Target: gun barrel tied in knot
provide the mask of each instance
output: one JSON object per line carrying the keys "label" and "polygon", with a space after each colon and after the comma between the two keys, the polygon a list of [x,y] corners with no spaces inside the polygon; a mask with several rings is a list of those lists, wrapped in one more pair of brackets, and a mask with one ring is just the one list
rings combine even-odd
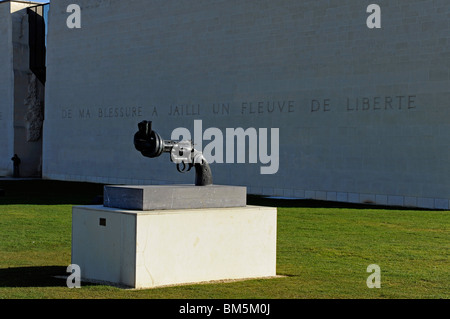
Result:
{"label": "gun barrel tied in knot", "polygon": [[209,164],[204,157],[202,153],[194,148],[193,141],[184,140],[180,141],[172,140],[163,140],[159,134],[152,130],[152,121],[143,121],[138,124],[139,129],[134,136],[134,143],[135,147],[143,156],[151,158],[159,157],[164,153],[170,153],[170,160],[177,164],[177,170],[182,173],[186,173],[195,167],[195,186],[203,186],[212,185],[213,182],[211,170]]}

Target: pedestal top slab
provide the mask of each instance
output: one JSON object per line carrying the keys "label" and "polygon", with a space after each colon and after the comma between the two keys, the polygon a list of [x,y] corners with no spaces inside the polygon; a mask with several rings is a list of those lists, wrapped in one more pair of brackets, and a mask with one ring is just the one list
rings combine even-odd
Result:
{"label": "pedestal top slab", "polygon": [[134,210],[158,210],[212,208],[241,207],[246,207],[247,187],[216,185],[205,186],[185,185],[109,185],[104,187],[104,206],[107,207]]}

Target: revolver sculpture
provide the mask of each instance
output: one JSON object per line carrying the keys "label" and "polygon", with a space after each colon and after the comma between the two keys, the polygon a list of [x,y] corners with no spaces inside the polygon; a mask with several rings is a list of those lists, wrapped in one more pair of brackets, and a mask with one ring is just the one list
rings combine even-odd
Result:
{"label": "revolver sculpture", "polygon": [[195,167],[195,186],[206,186],[212,184],[212,175],[210,167],[208,163],[201,152],[195,149],[192,141],[182,140],[183,141],[167,140],[163,140],[159,134],[152,130],[152,121],[143,121],[138,124],[139,129],[134,136],[134,143],[135,147],[143,156],[151,158],[159,157],[163,153],[170,153],[170,157],[171,161],[177,164],[177,170],[182,173],[186,173]]}

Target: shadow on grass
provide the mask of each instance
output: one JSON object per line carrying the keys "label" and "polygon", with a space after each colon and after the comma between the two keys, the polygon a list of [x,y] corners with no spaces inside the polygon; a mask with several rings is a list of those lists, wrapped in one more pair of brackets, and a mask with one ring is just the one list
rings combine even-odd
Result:
{"label": "shadow on grass", "polygon": [[77,205],[97,205],[102,203],[103,188],[103,184],[76,182],[70,182],[47,180],[9,180],[0,178],[0,205],[12,205],[16,204],[21,205],[25,204],[32,205],[58,205],[62,204]]}
{"label": "shadow on grass", "polygon": [[67,267],[61,266],[38,266],[36,267],[28,267],[6,268],[0,269],[0,287],[62,287],[66,286],[66,280],[62,279],[62,276],[66,277],[70,274],[65,271]]}
{"label": "shadow on grass", "polygon": [[[67,278],[70,274],[66,272],[67,266],[35,266],[33,267],[28,267],[6,268],[0,269],[0,287],[11,288],[50,287],[68,287],[66,282]],[[83,286],[97,286],[100,284],[89,282],[83,282]]]}

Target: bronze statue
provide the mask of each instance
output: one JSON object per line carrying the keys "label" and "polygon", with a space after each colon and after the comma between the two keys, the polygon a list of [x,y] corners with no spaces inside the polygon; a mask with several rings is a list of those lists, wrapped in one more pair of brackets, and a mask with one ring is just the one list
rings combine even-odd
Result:
{"label": "bronze statue", "polygon": [[14,155],[11,159],[13,162],[13,177],[15,178],[19,178],[20,176],[20,169],[21,159],[17,156],[19,155],[15,154]]}
{"label": "bronze statue", "polygon": [[180,141],[170,140],[163,140],[159,134],[152,130],[152,121],[143,121],[138,124],[139,131],[134,136],[134,143],[135,147],[143,156],[151,158],[159,157],[163,153],[170,153],[170,157],[171,161],[177,164],[177,170],[182,173],[186,173],[195,167],[195,186],[203,186],[212,185],[213,182],[211,170],[209,164],[204,157],[202,153],[194,148],[193,141],[188,141],[184,140]]}

